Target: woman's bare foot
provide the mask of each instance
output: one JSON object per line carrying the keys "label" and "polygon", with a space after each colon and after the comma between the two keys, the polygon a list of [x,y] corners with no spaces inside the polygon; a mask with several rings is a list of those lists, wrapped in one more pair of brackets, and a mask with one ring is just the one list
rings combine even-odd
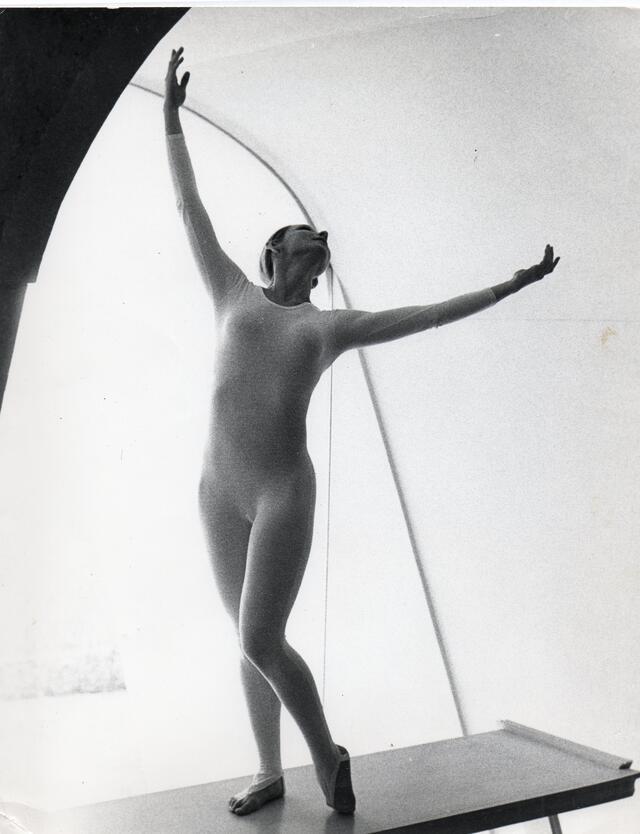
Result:
{"label": "woman's bare foot", "polygon": [[282,776],[276,777],[272,780],[262,780],[258,782],[253,782],[244,790],[239,793],[232,796],[229,801],[229,810],[237,815],[246,815],[254,812],[260,809],[263,805],[284,795],[284,781]]}
{"label": "woman's bare foot", "polygon": [[350,759],[348,751],[343,747],[337,745],[339,760],[324,790],[327,805],[342,814],[354,814],[356,802],[352,787],[350,768]]}

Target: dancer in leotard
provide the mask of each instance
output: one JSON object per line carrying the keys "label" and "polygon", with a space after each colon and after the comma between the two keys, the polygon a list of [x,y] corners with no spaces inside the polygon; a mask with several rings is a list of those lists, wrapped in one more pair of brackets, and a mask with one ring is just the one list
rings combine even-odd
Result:
{"label": "dancer in leotard", "polygon": [[502,284],[431,305],[400,308],[375,313],[346,310],[321,311],[310,302],[310,292],[331,261],[326,234],[301,223],[277,231],[265,245],[260,262],[265,289],[251,283],[221,248],[200,199],[179,119],[179,107],[184,103],[189,72],[178,83],[176,71],[182,60],[182,48],[172,53],[166,77],[164,110],[169,160],[178,203],[196,261],[215,308],[217,362],[211,409],[210,431],[200,486],[200,506],[215,578],[224,604],[237,629],[241,651],[242,682],[259,755],[259,768],[248,788],[230,799],[230,810],[243,816],[285,793],[280,754],[280,710],[283,703],[297,723],[309,747],[319,783],[329,806],[342,813],[353,813],[356,801],[351,787],[349,754],[331,738],[313,677],[304,661],[286,641],[285,628],[305,570],[311,543],[315,502],[315,475],[306,446],[306,415],[310,397],[323,371],[344,351],[396,339],[475,314],[554,270],[557,261],[548,245],[542,263],[521,272]]}

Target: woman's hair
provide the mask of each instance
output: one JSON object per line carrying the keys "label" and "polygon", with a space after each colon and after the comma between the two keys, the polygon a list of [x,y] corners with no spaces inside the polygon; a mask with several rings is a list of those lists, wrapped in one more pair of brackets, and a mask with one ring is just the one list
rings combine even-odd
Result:
{"label": "woman's hair", "polygon": [[282,240],[289,229],[308,229],[313,231],[311,226],[304,224],[291,224],[279,229],[270,236],[263,248],[260,258],[260,272],[265,283],[270,284],[273,279],[273,251]]}

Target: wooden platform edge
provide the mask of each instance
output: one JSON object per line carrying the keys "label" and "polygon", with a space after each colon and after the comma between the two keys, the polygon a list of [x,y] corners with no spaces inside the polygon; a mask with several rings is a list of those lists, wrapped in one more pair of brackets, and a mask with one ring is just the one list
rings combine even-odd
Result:
{"label": "wooden platform edge", "polygon": [[620,757],[546,733],[509,720],[499,721],[505,731],[557,749],[614,770],[625,770],[631,768],[632,760]]}

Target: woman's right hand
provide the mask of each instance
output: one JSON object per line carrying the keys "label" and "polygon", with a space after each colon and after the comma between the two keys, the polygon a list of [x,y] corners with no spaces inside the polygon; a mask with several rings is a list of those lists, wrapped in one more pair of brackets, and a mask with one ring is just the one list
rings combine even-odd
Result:
{"label": "woman's right hand", "polygon": [[172,51],[165,78],[165,106],[176,110],[185,103],[186,95],[186,89],[190,74],[187,70],[179,83],[177,79],[177,69],[183,60],[183,46],[176,50]]}

